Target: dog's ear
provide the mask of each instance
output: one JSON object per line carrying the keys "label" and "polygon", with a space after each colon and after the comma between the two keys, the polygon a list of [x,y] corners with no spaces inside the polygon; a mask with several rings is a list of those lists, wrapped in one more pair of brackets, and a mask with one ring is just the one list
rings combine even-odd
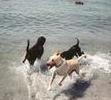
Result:
{"label": "dog's ear", "polygon": [[60,55],[61,54],[59,50],[55,50],[57,51],[53,54],[57,55]]}
{"label": "dog's ear", "polygon": [[56,53],[53,54],[56,55],[57,55],[57,56],[61,54],[60,52],[56,52]]}
{"label": "dog's ear", "polygon": [[59,50],[56,52],[56,54],[57,56],[61,54]]}
{"label": "dog's ear", "polygon": [[59,51],[56,55],[58,55],[56,56],[60,55],[60,53]]}

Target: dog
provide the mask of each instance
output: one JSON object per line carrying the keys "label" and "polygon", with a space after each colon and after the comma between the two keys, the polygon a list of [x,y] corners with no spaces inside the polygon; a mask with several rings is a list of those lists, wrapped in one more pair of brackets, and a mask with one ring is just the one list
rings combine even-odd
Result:
{"label": "dog", "polygon": [[37,41],[35,45],[30,48],[29,49],[30,42],[31,41],[27,40],[27,44],[26,53],[24,60],[22,61],[24,64],[27,59],[30,65],[34,65],[35,60],[37,59],[41,59],[42,56],[44,52],[44,47],[43,46],[46,41],[46,38],[44,36],[40,36]]}
{"label": "dog", "polygon": [[66,51],[65,51],[61,53],[61,57],[62,57],[67,60],[69,60],[73,58],[74,56],[78,57],[82,55],[83,54],[84,54],[83,50],[82,52],[80,47],[79,44],[79,40],[80,39],[76,38],[77,40],[77,44],[74,45]]}
{"label": "dog", "polygon": [[56,75],[58,75],[63,76],[63,77],[59,83],[60,87],[61,86],[63,81],[67,76],[67,75],[71,75],[74,71],[81,77],[79,74],[79,71],[80,61],[83,57],[87,57],[86,56],[85,54],[76,59],[74,59],[66,60],[61,57],[60,53],[56,53],[52,56],[51,56],[47,62],[47,65],[49,68],[50,69],[55,66],[56,69],[53,74],[49,85],[48,90],[52,89],[51,88],[51,84],[52,86],[53,80],[54,80]]}

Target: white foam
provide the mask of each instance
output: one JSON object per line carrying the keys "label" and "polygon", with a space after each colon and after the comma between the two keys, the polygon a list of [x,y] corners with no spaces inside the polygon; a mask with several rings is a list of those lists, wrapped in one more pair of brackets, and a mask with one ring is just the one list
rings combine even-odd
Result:
{"label": "white foam", "polygon": [[[32,94],[36,99],[38,99],[42,100],[48,97],[51,98],[48,93],[47,90],[48,85],[51,77],[51,73],[53,73],[54,69],[51,70],[49,74],[49,71],[47,75],[45,75],[39,72],[34,72],[33,70],[31,75],[30,75],[26,72],[30,71],[30,68],[28,63],[26,62],[27,63],[20,65],[22,66],[16,67],[16,71],[18,74],[19,75],[23,74],[24,76],[25,81],[29,92],[29,97],[31,98]],[[99,70],[105,73],[111,73],[111,56],[109,55],[97,53],[98,54],[92,55],[88,54],[86,59],[83,60],[84,63],[85,61],[85,66],[83,66],[82,70],[81,68],[80,74],[85,73],[85,77],[84,78],[85,80],[89,80],[93,78],[95,70]],[[58,87],[56,87],[61,89],[66,87],[66,83],[69,84],[75,81],[68,79],[70,78],[66,78],[65,82],[64,80],[64,86],[63,84],[62,88]],[[41,61],[40,63],[40,61],[36,61],[33,67],[34,67],[34,70],[39,68],[40,66]],[[54,82],[52,87],[54,88],[56,83],[57,83],[59,82]],[[54,91],[56,92],[59,90]],[[75,75],[74,78],[75,80]],[[57,81],[59,80],[58,78]],[[52,97],[52,92],[51,95]]]}
{"label": "white foam", "polygon": [[26,61],[24,65],[23,63],[22,65],[15,68],[16,73],[19,75],[21,75],[21,73],[24,77],[24,78],[28,91],[29,100],[34,100],[31,98],[37,98],[35,99],[39,98],[40,99],[39,97],[42,93],[42,95],[46,94],[42,91],[45,90],[47,91],[48,83],[48,82],[50,78],[50,77],[47,76],[43,74],[39,71],[38,72],[41,63],[42,62],[37,60],[34,64],[34,66],[30,66],[33,68],[30,69],[29,63]]}
{"label": "white foam", "polygon": [[103,71],[105,73],[111,73],[111,66],[110,61],[111,63],[111,57],[109,55],[97,53],[98,54],[92,55],[88,55],[87,60],[88,63],[90,68],[93,69],[97,69]]}
{"label": "white foam", "polygon": [[85,75],[84,80],[91,80],[94,76],[95,78],[95,71],[99,76],[100,72],[109,74],[110,72],[111,74],[111,56],[109,55],[98,53],[94,55],[92,55],[88,54],[86,59],[84,59],[82,63],[83,63],[83,65],[81,69],[80,68],[80,72],[81,76],[83,73]]}

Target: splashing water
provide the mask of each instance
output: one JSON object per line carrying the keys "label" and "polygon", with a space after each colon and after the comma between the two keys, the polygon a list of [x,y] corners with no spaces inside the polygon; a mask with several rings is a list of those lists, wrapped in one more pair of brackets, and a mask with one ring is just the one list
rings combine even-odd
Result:
{"label": "splashing water", "polygon": [[[37,99],[42,100],[44,100],[42,99],[48,100],[54,97],[52,96],[55,95],[59,91],[65,88],[70,84],[75,82],[75,80],[79,77],[75,77],[76,76],[78,76],[74,74],[76,73],[72,74],[74,75],[74,78],[73,79],[67,78],[66,79],[64,82],[63,86],[59,87],[58,88],[57,83],[58,81],[59,83],[59,78],[57,78],[57,82],[56,81],[54,82],[52,88],[53,86],[52,93],[51,91],[49,96],[47,89],[51,76],[52,71],[51,73],[51,71],[47,71],[45,74],[40,72],[40,71],[38,72],[39,67],[37,66],[40,66],[40,62],[36,61],[35,65],[33,66],[36,66],[33,70],[37,69],[37,71],[32,71],[30,75],[28,72],[29,70],[29,66],[27,62],[25,65],[20,66],[16,68],[16,72],[20,74],[23,74],[25,78],[24,78],[26,83],[29,94],[27,95],[29,95],[29,99],[33,98],[32,99],[32,100],[34,99],[39,100]],[[85,75],[83,79],[88,81],[92,79],[93,79],[95,71],[97,71],[97,70],[102,72],[103,73],[111,73],[111,59],[110,55],[107,55],[98,53],[94,55],[92,55],[88,54],[86,59],[83,60],[83,65],[80,71],[80,75],[81,74],[85,73]]]}
{"label": "splashing water", "polygon": [[94,56],[88,55],[87,63],[88,62],[89,63],[91,68],[94,69],[98,69],[106,73],[111,73],[111,63],[110,65],[111,61],[111,57],[109,55],[103,54],[97,53],[99,54],[92,55]]}

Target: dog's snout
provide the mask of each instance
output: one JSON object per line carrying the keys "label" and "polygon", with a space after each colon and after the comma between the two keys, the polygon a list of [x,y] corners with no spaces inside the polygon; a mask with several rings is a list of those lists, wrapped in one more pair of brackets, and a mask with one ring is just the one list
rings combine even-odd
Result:
{"label": "dog's snout", "polygon": [[49,63],[46,63],[46,64],[48,68],[49,69],[53,68],[52,67]]}
{"label": "dog's snout", "polygon": [[45,65],[50,66],[50,64],[48,63]]}

